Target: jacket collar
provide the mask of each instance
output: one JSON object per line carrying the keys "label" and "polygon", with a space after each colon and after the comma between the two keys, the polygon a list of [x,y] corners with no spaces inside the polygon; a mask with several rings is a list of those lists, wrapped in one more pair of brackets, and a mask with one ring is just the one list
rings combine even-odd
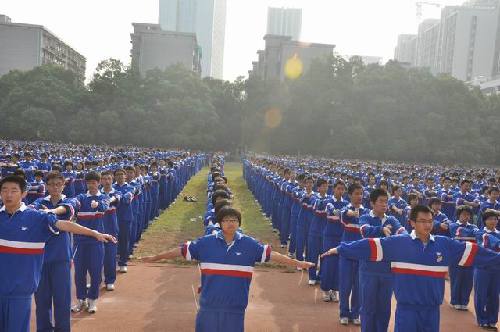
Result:
{"label": "jacket collar", "polygon": [[[24,202],[22,202],[19,208],[14,213],[14,214],[19,211],[23,212],[24,211],[28,208],[27,207]],[[4,212],[5,211],[6,213],[6,209],[5,205],[0,208],[0,212]]]}
{"label": "jacket collar", "polygon": [[[416,240],[417,238],[415,230],[412,230],[411,234],[410,232],[410,235],[412,239],[412,240]],[[431,234],[430,235],[430,241],[434,242],[435,241],[435,237]]]}

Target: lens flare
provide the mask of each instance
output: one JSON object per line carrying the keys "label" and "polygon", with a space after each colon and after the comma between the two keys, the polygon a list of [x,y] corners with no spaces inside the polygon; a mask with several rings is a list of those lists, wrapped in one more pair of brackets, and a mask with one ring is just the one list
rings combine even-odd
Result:
{"label": "lens flare", "polygon": [[272,108],[268,110],[267,110],[265,114],[265,126],[272,129],[277,127],[281,124],[282,118],[281,110],[276,108]]}
{"label": "lens flare", "polygon": [[303,71],[303,64],[298,55],[294,53],[294,56],[288,59],[286,62],[284,70],[286,78],[291,79],[289,80],[294,80],[298,78],[302,75]]}

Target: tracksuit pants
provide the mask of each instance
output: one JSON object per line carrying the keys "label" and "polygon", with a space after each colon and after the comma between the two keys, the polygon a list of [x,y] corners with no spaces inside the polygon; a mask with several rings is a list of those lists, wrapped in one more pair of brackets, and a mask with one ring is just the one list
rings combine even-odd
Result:
{"label": "tracksuit pants", "polygon": [[36,305],[36,320],[38,332],[53,332],[51,331],[64,332],[70,332],[70,325],[71,289],[71,263],[68,261],[57,261],[55,262],[47,262],[43,264],[41,277],[39,285],[34,297]]}
{"label": "tracksuit pants", "polygon": [[118,251],[119,257],[118,266],[127,266],[128,259],[129,253],[131,228],[132,226],[132,221],[128,220],[119,220],[118,246]]}
{"label": "tracksuit pants", "polygon": [[[323,258],[321,262],[320,272],[320,276],[321,284],[320,286],[323,291],[327,291],[332,290],[337,291],[339,288],[339,255],[331,255]],[[337,247],[340,243],[340,237],[323,236],[322,243],[322,249],[321,253],[325,252],[332,248]]]}
{"label": "tracksuit pants", "polygon": [[244,331],[244,320],[245,312],[238,312],[218,310],[210,310],[200,309],[197,314],[196,321],[196,332],[242,332]]}
{"label": "tracksuit pants", "polygon": [[359,318],[360,306],[360,296],[359,273],[359,263],[357,260],[353,260],[340,256],[339,259],[339,299],[340,317],[346,317],[352,320]]}
{"label": "tracksuit pants", "polygon": [[317,273],[317,265],[321,249],[322,249],[322,234],[309,234],[308,239],[307,261],[315,264],[313,267],[309,268],[309,280],[319,280],[319,276]]}
{"label": "tracksuit pants", "polygon": [[498,322],[500,287],[500,272],[491,270],[476,268],[474,272],[474,301],[477,323],[480,325],[487,324],[494,325]]}
{"label": "tracksuit pants", "polygon": [[473,267],[449,266],[449,271],[451,290],[451,305],[468,305],[470,296],[473,286],[473,273],[474,275]]}
{"label": "tracksuit pants", "polygon": [[395,332],[439,332],[440,314],[440,310],[439,306],[409,305],[401,304],[397,304],[395,315]]}
{"label": "tracksuit pants", "polygon": [[32,296],[14,296],[12,297],[0,297],[0,331],[30,332],[31,297]]}
{"label": "tracksuit pants", "polygon": [[290,215],[290,241],[288,251],[291,254],[295,254],[296,249],[297,237],[297,230],[298,224],[297,226],[298,220],[298,214],[295,213]]}
{"label": "tracksuit pants", "polygon": [[361,332],[387,332],[391,313],[391,300],[393,288],[393,280],[391,275],[385,276],[374,274],[368,274],[360,272],[360,283],[361,305],[360,315],[361,321]]}
{"label": "tracksuit pants", "polygon": [[[116,280],[117,251],[118,245],[115,243],[109,242],[104,244],[104,264],[103,262],[105,280],[105,284],[113,284]],[[116,237],[116,233],[112,235]]]}
{"label": "tracksuit pants", "polygon": [[307,245],[307,241],[309,229],[309,218],[301,217],[299,216],[297,223],[296,247],[296,259],[300,261],[304,261],[304,250],[308,247]]}
{"label": "tracksuit pants", "polygon": [[[99,290],[102,280],[102,274],[104,254],[104,248],[102,243],[94,242],[84,242],[75,244],[75,254],[74,258],[75,274],[75,282],[77,299],[97,299],[99,295]],[[87,291],[87,272],[90,276],[90,287]]]}

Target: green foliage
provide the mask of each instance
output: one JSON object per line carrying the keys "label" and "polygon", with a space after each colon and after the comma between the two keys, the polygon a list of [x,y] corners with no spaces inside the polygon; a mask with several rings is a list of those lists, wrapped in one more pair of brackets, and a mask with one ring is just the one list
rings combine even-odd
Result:
{"label": "green foliage", "polygon": [[383,66],[365,65],[355,58],[349,61],[333,56],[314,60],[308,71],[298,80],[281,82],[239,78],[233,82],[201,78],[180,66],[173,66],[164,71],[149,71],[144,78],[115,59],[108,59],[99,64],[91,81],[84,87],[71,72],[55,66],[41,66],[27,72],[13,71],[0,78],[0,135],[7,138],[53,140],[81,143],[133,144],[138,145],[233,151],[244,149],[280,154],[309,154],[327,157],[459,163],[466,164],[500,164],[500,147],[497,136],[500,120],[500,96],[487,96],[448,76],[434,76],[424,70],[404,68],[392,61]]}

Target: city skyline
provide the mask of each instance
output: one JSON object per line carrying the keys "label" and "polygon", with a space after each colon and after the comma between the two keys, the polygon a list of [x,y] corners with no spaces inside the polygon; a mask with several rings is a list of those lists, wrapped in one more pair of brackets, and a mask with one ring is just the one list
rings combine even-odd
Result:
{"label": "city skyline", "polygon": [[[302,41],[335,44],[338,54],[352,54],[381,56],[385,61],[392,58],[399,34],[417,32],[415,1],[403,0],[384,0],[374,3],[367,1],[352,3],[328,3],[318,0],[264,0],[252,3],[241,0],[227,0],[226,32],[224,58],[224,79],[233,80],[238,76],[246,76],[256,58],[256,51],[263,48],[263,37],[266,31],[267,7],[280,7],[303,8]],[[112,57],[117,58],[128,65],[130,61],[130,34],[132,30],[131,22],[144,23],[157,23],[159,16],[159,0],[127,1],[114,1],[99,2],[92,0],[81,3],[73,3],[71,9],[65,10],[67,3],[60,0],[54,0],[49,3],[30,0],[3,0],[0,6],[0,13],[11,17],[13,22],[43,25],[76,50],[87,57],[87,81],[90,79],[99,61]],[[424,8],[423,18],[435,18],[439,16],[439,8]],[[445,5],[457,5],[464,1],[446,0],[439,2]]]}

